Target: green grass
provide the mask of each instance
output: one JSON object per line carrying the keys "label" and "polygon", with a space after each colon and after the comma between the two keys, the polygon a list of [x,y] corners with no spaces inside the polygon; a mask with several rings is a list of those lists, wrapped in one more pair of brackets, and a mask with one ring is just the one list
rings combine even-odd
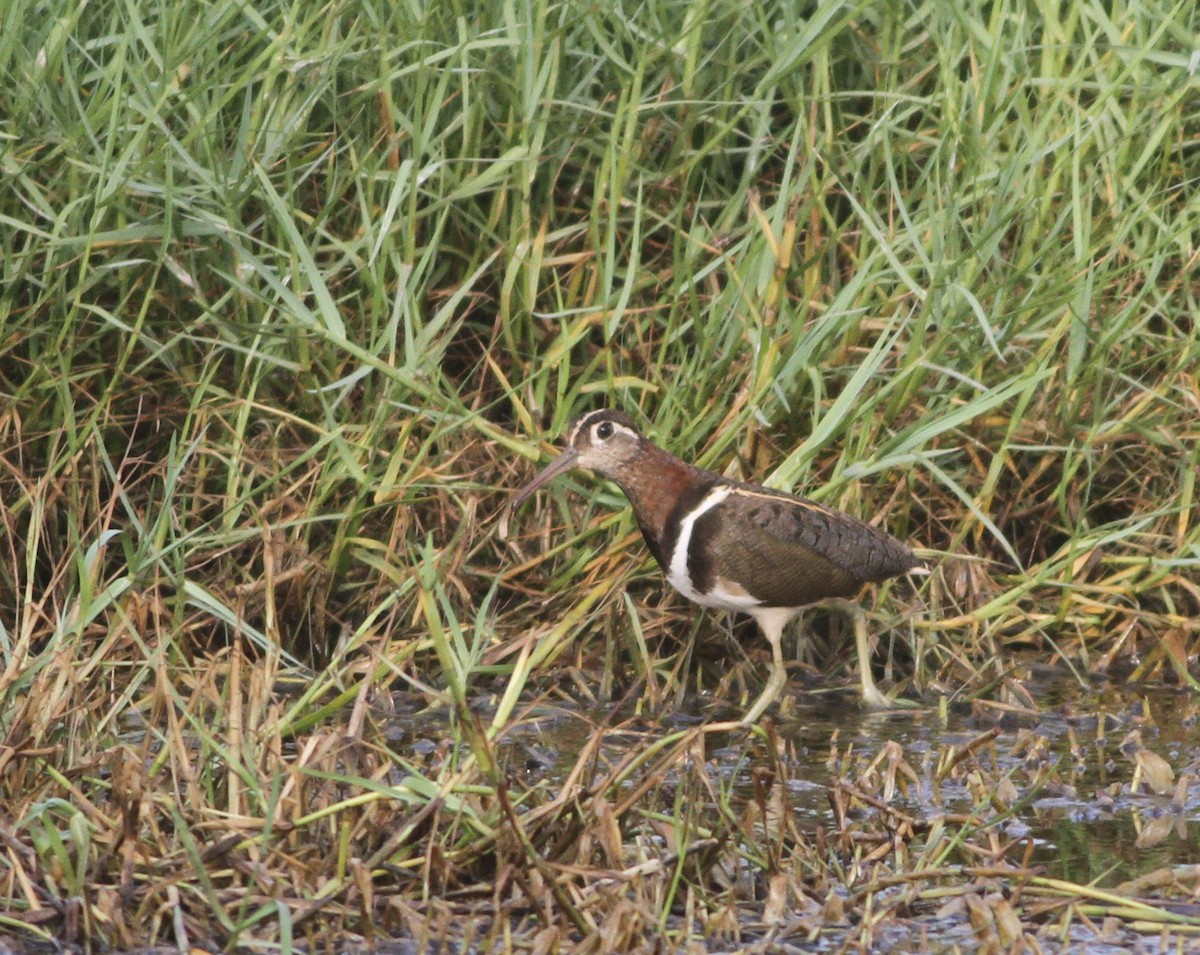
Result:
{"label": "green grass", "polygon": [[[529,805],[562,823],[553,793],[516,794],[493,747],[540,691],[632,698],[651,716],[699,686],[750,699],[755,670],[725,679],[695,653],[722,625],[670,598],[615,490],[545,492],[498,534],[505,505],[578,412],[608,403],[631,412],[669,449],[700,464],[792,489],[874,520],[929,550],[939,568],[926,588],[889,588],[874,606],[873,626],[903,648],[891,672],[913,694],[1000,692],[1016,649],[1085,671],[1136,665],[1133,678],[1184,680],[1198,645],[1200,391],[1197,17],[1191,4],[860,3],[434,4],[288,0],[267,4],[87,3],[66,9],[18,0],[0,13],[0,821],[0,889],[11,923],[117,948],[200,936],[224,945],[283,945],[303,932],[373,932],[383,894],[425,904],[508,863],[541,886],[556,831],[517,822]],[[446,753],[428,764],[386,742],[371,708],[397,686],[454,717]],[[631,939],[668,931],[668,912],[713,898],[686,855]],[[585,939],[596,918],[560,887],[538,918]],[[731,838],[716,822],[666,808],[679,825]],[[483,690],[500,703],[494,716],[469,713]],[[274,692],[280,678],[309,673],[294,696]],[[399,901],[390,928],[415,931]]]}

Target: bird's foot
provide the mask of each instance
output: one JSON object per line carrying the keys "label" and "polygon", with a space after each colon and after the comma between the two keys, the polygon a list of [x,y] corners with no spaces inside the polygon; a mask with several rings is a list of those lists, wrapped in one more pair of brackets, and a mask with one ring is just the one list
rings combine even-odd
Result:
{"label": "bird's foot", "polygon": [[862,700],[865,708],[875,711],[882,711],[920,708],[920,704],[902,697],[890,697],[873,685],[863,687]]}

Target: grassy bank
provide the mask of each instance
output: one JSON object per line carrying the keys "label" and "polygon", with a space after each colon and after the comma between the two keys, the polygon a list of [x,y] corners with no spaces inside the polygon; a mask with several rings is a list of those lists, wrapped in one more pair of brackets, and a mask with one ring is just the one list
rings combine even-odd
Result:
{"label": "grassy bank", "polygon": [[[1191,4],[1066,4],[1052,16],[1021,4],[653,3],[641,5],[282,2],[251,6],[96,2],[67,10],[16,0],[0,20],[0,786],[0,928],[124,948],[156,941],[275,946],[324,933],[416,932],[463,897],[527,906],[517,942],[595,949],[607,925],[631,942],[684,937],[739,892],[713,880],[705,849],[735,843],[754,876],[744,900],[762,914],[780,872],[821,899],[882,875],[831,871],[806,834],[772,830],[791,855],[752,846],[755,828],[712,819],[651,785],[706,738],[700,729],[641,746],[603,776],[526,792],[495,748],[535,699],[572,697],[600,710],[623,698],[649,717],[671,712],[684,692],[716,689],[735,706],[756,691],[765,649],[751,637],[732,677],[704,648],[729,646],[723,623],[669,597],[614,490],[544,493],[499,533],[504,507],[576,413],[608,403],[635,414],[659,442],[699,464],[793,489],[882,524],[925,548],[939,569],[919,592],[898,585],[868,601],[893,683],[913,697],[1004,698],[1014,651],[1077,669],[1184,682],[1200,636],[1196,483],[1200,446],[1196,15]],[[680,840],[633,900],[602,880],[630,866],[631,821],[641,812],[671,819]],[[436,753],[418,752],[382,731],[391,706],[452,716]],[[824,660],[835,681],[854,682],[836,643]]]}

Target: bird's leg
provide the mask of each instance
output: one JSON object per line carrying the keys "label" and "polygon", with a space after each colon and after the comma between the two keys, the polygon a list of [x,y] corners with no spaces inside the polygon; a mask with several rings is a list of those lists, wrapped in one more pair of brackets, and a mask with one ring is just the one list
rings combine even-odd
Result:
{"label": "bird's leg", "polygon": [[771,646],[773,658],[771,674],[761,694],[743,718],[742,725],[751,725],[756,723],[766,709],[778,696],[787,683],[787,676],[781,645],[784,626],[792,615],[791,611],[765,611],[754,616]]}
{"label": "bird's leg", "polygon": [[783,661],[781,649],[778,640],[772,641],[773,659],[771,674],[761,694],[753,705],[743,718],[742,723],[748,725],[756,723],[766,709],[778,696],[786,684],[787,676]]}
{"label": "bird's leg", "polygon": [[851,618],[855,634],[856,647],[859,663],[863,703],[870,709],[887,709],[906,708],[915,705],[906,701],[889,698],[877,688],[870,665],[870,650],[866,616],[861,606],[851,601],[838,601]]}
{"label": "bird's leg", "polygon": [[870,650],[865,611],[857,604],[850,601],[843,604],[849,614],[853,625],[860,672],[860,678],[864,705],[873,709],[887,709],[892,707],[891,701],[878,688],[875,682],[870,663]]}

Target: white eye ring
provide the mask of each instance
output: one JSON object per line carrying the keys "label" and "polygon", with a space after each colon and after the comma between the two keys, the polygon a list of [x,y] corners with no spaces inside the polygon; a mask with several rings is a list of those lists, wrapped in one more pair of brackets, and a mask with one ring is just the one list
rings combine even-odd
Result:
{"label": "white eye ring", "polygon": [[597,425],[594,433],[597,439],[602,441],[606,440],[612,436],[614,432],[614,428],[611,422],[604,421]]}

